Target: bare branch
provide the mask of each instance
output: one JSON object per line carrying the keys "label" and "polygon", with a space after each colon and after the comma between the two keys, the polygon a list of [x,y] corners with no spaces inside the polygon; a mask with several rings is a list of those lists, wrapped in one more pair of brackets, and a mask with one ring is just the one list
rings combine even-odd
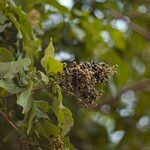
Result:
{"label": "bare branch", "polygon": [[134,31],[143,36],[146,40],[150,41],[150,32],[145,30],[145,29],[138,25],[134,23],[130,20],[129,20],[127,16],[125,16],[121,13],[116,11],[117,10],[109,10],[109,15],[116,18],[117,19],[121,19],[127,23]]}

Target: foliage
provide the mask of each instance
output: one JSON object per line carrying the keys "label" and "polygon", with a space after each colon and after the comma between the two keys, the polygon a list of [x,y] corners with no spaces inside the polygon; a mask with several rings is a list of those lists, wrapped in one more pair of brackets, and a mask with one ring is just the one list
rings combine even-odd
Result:
{"label": "foliage", "polygon": [[[149,10],[150,2],[146,0],[141,1],[103,0],[72,0],[73,4],[70,8],[63,6],[60,1],[52,0],[0,0],[0,127],[1,131],[0,138],[0,149],[54,149],[83,149],[87,150],[94,149],[98,150],[101,149],[149,149],[150,145],[149,137],[150,131],[149,92],[150,88],[150,50],[150,34],[149,30],[150,22],[150,12]],[[108,86],[104,86],[91,81],[89,86],[94,84],[94,88],[103,88],[105,92],[102,98],[98,98],[96,107],[86,109],[81,107],[75,103],[77,96],[71,97],[66,94],[69,88],[66,80],[64,86],[67,90],[61,91],[60,80],[58,83],[58,78],[64,71],[62,62],[66,62],[70,66],[74,60],[79,64],[84,64],[94,59],[98,65],[102,60],[112,65],[118,64],[117,72],[118,76],[108,80]],[[81,69],[78,64],[77,67],[82,73],[87,70]],[[71,92],[77,94],[75,85]],[[73,67],[68,70],[72,74]],[[87,79],[80,82],[86,84]],[[70,82],[73,76],[68,76]]]}

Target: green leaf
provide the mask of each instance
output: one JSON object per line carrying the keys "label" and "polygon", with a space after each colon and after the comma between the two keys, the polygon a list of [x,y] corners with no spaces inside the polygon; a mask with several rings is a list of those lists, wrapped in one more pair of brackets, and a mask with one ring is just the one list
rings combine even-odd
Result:
{"label": "green leaf", "polygon": [[62,98],[63,100],[61,89],[58,84],[58,101],[59,105],[62,104]]}
{"label": "green leaf", "polygon": [[14,24],[18,31],[19,38],[22,39],[22,51],[23,49],[26,53],[26,57],[27,57],[31,58],[32,62],[33,63],[34,63],[34,59],[33,59],[35,52],[39,47],[41,43],[40,40],[34,38],[32,29],[30,19],[29,21],[28,15],[24,12],[20,6],[19,7],[13,6],[10,8],[9,6],[6,12],[5,13],[5,14],[13,24]]}
{"label": "green leaf", "polygon": [[27,14],[23,11],[22,12],[22,8],[20,6],[18,7],[13,7],[12,10],[15,14],[17,16],[19,24],[21,25],[21,28],[20,28],[22,32],[26,32],[30,37],[31,38],[33,38],[33,33],[30,20],[29,19]]}
{"label": "green leaf", "polygon": [[57,94],[56,93],[55,98],[53,102],[53,110],[56,116],[58,117],[58,115],[60,108],[64,107],[63,106],[62,103],[62,98],[61,87],[60,89],[59,85],[55,85],[55,91]]}
{"label": "green leaf", "polygon": [[48,115],[42,111],[37,107],[36,108],[34,107],[36,113],[36,117],[40,119],[42,118],[49,119]]}
{"label": "green leaf", "polygon": [[52,42],[52,40],[47,48],[46,48],[44,57],[42,58],[41,63],[42,66],[45,70],[47,74],[56,74],[60,72],[62,72],[63,68],[63,67],[62,63],[53,58],[54,52],[54,48]]}
{"label": "green leaf", "polygon": [[1,67],[0,72],[0,78],[6,78],[10,80],[11,79],[24,67],[25,67],[29,66],[31,62],[29,58],[24,58],[24,59],[16,61],[8,62],[0,62],[0,69]]}
{"label": "green leaf", "polygon": [[[1,23],[0,28],[0,32],[4,31],[2,30],[8,25],[3,25],[1,24],[7,20],[6,15],[5,17],[3,13],[0,9],[0,25]],[[2,4],[0,0],[0,6],[4,5]]]}
{"label": "green leaf", "polygon": [[49,119],[48,115],[46,113],[50,110],[50,106],[48,102],[42,101],[34,101],[34,108],[37,118],[42,118]]}
{"label": "green leaf", "polygon": [[62,63],[61,63],[53,58],[49,56],[50,57],[46,57],[42,59],[41,63],[43,67],[46,71],[48,74],[55,74],[55,75],[60,72],[62,72],[63,68],[63,67]]}
{"label": "green leaf", "polygon": [[13,55],[8,49],[1,47],[0,48],[0,62],[9,62],[14,61],[14,59]]}
{"label": "green leaf", "polygon": [[34,109],[31,109],[26,115],[26,123],[25,121],[27,128],[27,134],[29,135],[32,125],[32,122],[35,116],[35,114],[36,114]]}
{"label": "green leaf", "polygon": [[24,91],[24,92],[19,95],[17,100],[17,104],[23,107],[23,111],[22,112],[23,114],[27,112],[31,109],[32,105],[32,101],[33,103],[31,96],[30,98],[31,92],[31,88]]}
{"label": "green leaf", "polygon": [[40,135],[44,136],[46,138],[50,137],[50,135],[57,136],[55,135],[59,134],[60,131],[59,130],[57,127],[48,121],[46,120],[41,120],[35,124],[35,129],[38,133]]}
{"label": "green leaf", "polygon": [[62,136],[65,136],[70,130],[73,125],[74,121],[73,120],[71,111],[67,108],[65,107],[64,107],[63,108],[59,110],[58,114],[58,118],[59,126],[60,127]]}
{"label": "green leaf", "polygon": [[42,81],[46,84],[48,84],[49,80],[48,76],[46,76],[43,72],[39,71],[39,72],[41,76]]}
{"label": "green leaf", "polygon": [[19,86],[15,84],[13,80],[2,80],[4,79],[0,80],[0,87],[8,91],[9,93],[16,94],[21,92],[24,91],[25,88],[19,87]]}
{"label": "green leaf", "polygon": [[7,15],[10,20],[15,26],[18,31],[18,36],[19,34],[22,38],[21,27],[19,23],[13,14],[9,12],[10,13],[6,13],[6,17]]}
{"label": "green leaf", "polygon": [[50,110],[50,106],[48,102],[44,101],[35,101],[36,105],[44,112],[46,113],[47,112]]}
{"label": "green leaf", "polygon": [[49,56],[54,57],[54,54],[55,50],[52,42],[52,38],[51,41],[48,46],[45,50],[45,56]]}

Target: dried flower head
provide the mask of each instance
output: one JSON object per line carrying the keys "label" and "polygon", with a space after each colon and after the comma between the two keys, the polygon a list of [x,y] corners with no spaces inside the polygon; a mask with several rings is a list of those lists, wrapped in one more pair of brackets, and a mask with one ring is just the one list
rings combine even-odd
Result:
{"label": "dried flower head", "polygon": [[34,9],[30,11],[29,14],[29,18],[31,22],[32,27],[36,28],[39,23],[40,19],[40,12],[38,10]]}
{"label": "dried flower head", "polygon": [[74,96],[76,99],[78,104],[85,107],[92,107],[96,106],[97,102],[100,98],[102,96],[103,92],[102,90],[97,90],[96,88],[96,84],[99,83],[107,83],[110,77],[116,74],[115,66],[112,66],[112,67],[105,63],[102,63],[96,64],[96,62],[92,61],[93,62],[88,62],[77,64],[74,61],[73,64],[72,63],[71,67],[67,67],[67,66],[65,63],[63,69],[63,73],[60,75],[59,80],[60,86],[70,95]]}
{"label": "dried flower head", "polygon": [[59,134],[58,136],[51,138],[50,138],[49,142],[50,140],[49,146],[50,150],[63,150],[63,146],[64,142],[63,144],[62,138]]}
{"label": "dried flower head", "polygon": [[24,150],[29,149],[36,150],[40,150],[40,146],[38,142],[37,140],[36,142],[36,139],[29,137],[23,137],[25,136],[19,138],[19,148],[22,149],[26,149]]}

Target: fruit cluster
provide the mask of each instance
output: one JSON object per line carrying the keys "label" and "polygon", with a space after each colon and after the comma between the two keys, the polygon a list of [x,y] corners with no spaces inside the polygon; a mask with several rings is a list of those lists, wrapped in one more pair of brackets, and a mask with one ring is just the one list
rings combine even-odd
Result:
{"label": "fruit cluster", "polygon": [[102,96],[103,92],[102,90],[97,90],[96,85],[99,83],[107,83],[110,77],[116,74],[116,66],[112,66],[112,67],[105,63],[102,63],[96,64],[96,61],[88,62],[77,64],[74,61],[70,68],[66,66],[68,65],[64,64],[63,71],[63,72],[59,77],[59,83],[62,88],[63,89],[70,95],[74,96],[77,101],[78,104],[87,108],[90,107],[95,107],[97,103],[97,102],[100,98]]}
{"label": "fruit cluster", "polygon": [[50,144],[49,142],[50,148],[49,146],[50,150],[63,150],[63,144],[64,144],[62,140],[62,137],[59,135],[50,139]]}

